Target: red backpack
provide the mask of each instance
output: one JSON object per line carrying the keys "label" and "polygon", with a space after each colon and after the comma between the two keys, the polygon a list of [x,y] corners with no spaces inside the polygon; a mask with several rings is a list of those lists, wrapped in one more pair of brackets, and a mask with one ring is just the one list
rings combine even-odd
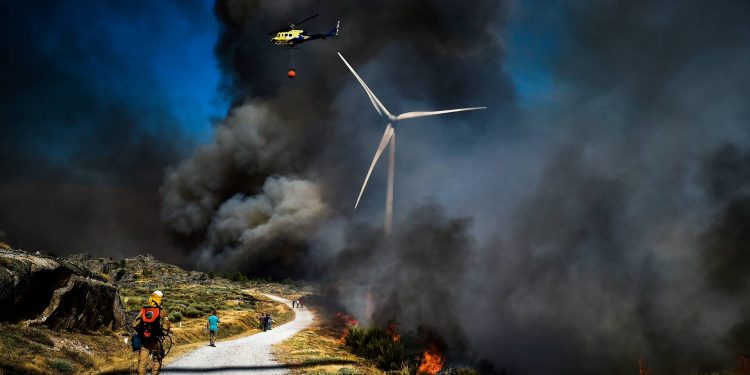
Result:
{"label": "red backpack", "polygon": [[141,319],[140,328],[141,335],[145,338],[149,338],[161,334],[161,308],[157,307],[142,307],[139,315]]}

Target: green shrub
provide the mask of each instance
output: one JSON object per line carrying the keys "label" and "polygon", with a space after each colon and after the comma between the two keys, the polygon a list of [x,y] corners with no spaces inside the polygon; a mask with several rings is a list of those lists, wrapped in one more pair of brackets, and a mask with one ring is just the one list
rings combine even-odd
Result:
{"label": "green shrub", "polygon": [[396,370],[402,367],[406,359],[406,353],[403,343],[399,341],[395,341],[387,331],[381,328],[373,327],[362,329],[350,326],[345,341],[346,346],[350,348],[355,354],[374,361],[378,367],[383,370]]}
{"label": "green shrub", "polygon": [[238,271],[233,272],[225,274],[224,278],[237,282],[247,282],[248,278],[242,273]]}
{"label": "green shrub", "polygon": [[207,305],[203,303],[191,303],[188,308],[192,308],[200,311],[205,313],[210,311],[210,306]]}
{"label": "green shrub", "polygon": [[213,271],[209,271],[211,272],[208,272],[208,278],[210,279],[214,279],[216,275]]}
{"label": "green shrub", "polygon": [[75,365],[71,362],[67,360],[58,358],[57,359],[47,360],[47,363],[50,367],[63,374],[74,374],[76,371]]}
{"label": "green shrub", "polygon": [[90,368],[94,366],[95,364],[91,356],[83,352],[78,351],[67,348],[62,348],[62,352],[66,357],[75,362],[83,366],[83,367]]}
{"label": "green shrub", "polygon": [[197,318],[203,316],[203,313],[200,311],[196,309],[191,307],[192,308],[189,308],[185,311],[184,316],[190,318]]}
{"label": "green shrub", "polygon": [[129,310],[134,310],[138,309],[144,305],[146,301],[146,299],[142,297],[134,296],[130,296],[132,297],[128,297],[126,302],[125,303],[126,308]]}
{"label": "green shrub", "polygon": [[174,311],[169,313],[169,320],[173,322],[179,322],[182,320],[183,316],[183,314],[179,311]]}
{"label": "green shrub", "polygon": [[170,312],[175,311],[184,312],[190,307],[186,304],[177,303],[173,303],[168,305],[165,304],[166,307]]}

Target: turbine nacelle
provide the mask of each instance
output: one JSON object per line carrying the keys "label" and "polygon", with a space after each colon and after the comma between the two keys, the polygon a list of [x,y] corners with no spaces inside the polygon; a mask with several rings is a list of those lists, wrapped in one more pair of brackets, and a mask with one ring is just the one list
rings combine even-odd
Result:
{"label": "turbine nacelle", "polygon": [[370,166],[361,189],[354,208],[356,209],[360,201],[375,165],[386,147],[390,146],[389,160],[388,180],[385,213],[385,231],[388,235],[391,230],[392,220],[393,198],[393,183],[395,171],[395,131],[394,127],[400,120],[445,114],[455,112],[468,111],[482,109],[487,107],[475,107],[435,111],[424,111],[408,112],[395,116],[390,113],[346,60],[340,53],[337,53],[364,89],[375,109],[381,116],[384,116],[389,120]]}

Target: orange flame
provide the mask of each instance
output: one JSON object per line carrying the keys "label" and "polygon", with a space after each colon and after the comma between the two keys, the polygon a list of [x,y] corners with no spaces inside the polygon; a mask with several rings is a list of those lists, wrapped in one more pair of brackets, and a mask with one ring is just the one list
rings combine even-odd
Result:
{"label": "orange flame", "polygon": [[740,353],[738,353],[738,370],[737,374],[740,375],[750,375],[750,356],[745,355]]}
{"label": "orange flame", "polygon": [[642,357],[639,361],[639,375],[652,375],[652,371],[651,370],[647,365],[644,359]]}
{"label": "orange flame", "polygon": [[400,335],[397,331],[398,326],[397,324],[393,322],[388,325],[387,332],[391,337],[394,343],[395,342],[399,342],[400,340]]}
{"label": "orange flame", "polygon": [[335,315],[336,320],[343,324],[344,326],[341,337],[339,339],[340,343],[345,343],[346,338],[349,333],[348,326],[358,326],[358,321],[351,316],[340,312]]}
{"label": "orange flame", "polygon": [[421,364],[418,369],[418,373],[424,373],[428,374],[433,375],[439,372],[443,367],[445,359],[440,353],[437,348],[434,346],[424,352]]}

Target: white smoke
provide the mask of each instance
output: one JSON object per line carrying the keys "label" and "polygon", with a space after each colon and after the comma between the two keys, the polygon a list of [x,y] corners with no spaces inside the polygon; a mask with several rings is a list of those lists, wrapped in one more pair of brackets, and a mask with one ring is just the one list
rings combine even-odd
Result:
{"label": "white smoke", "polygon": [[243,176],[254,176],[276,170],[284,163],[286,151],[289,145],[286,137],[277,130],[278,121],[264,104],[253,103],[236,107],[216,129],[213,142],[199,148],[192,157],[183,161],[173,170],[167,173],[162,191],[163,199],[162,217],[168,228],[181,235],[188,235],[205,231],[211,223],[215,211],[226,197],[222,196],[228,192],[234,195],[236,180]]}
{"label": "white smoke", "polygon": [[278,238],[282,238],[286,241],[305,242],[315,236],[320,226],[330,215],[331,211],[323,200],[318,186],[312,182],[304,180],[279,176],[272,176],[266,180],[261,194],[254,196],[236,195],[222,204],[213,218],[208,231],[208,237],[199,256],[198,265],[203,268],[212,268],[216,265],[223,266],[235,264],[232,260],[254,258],[256,252],[265,250],[265,244]]}

